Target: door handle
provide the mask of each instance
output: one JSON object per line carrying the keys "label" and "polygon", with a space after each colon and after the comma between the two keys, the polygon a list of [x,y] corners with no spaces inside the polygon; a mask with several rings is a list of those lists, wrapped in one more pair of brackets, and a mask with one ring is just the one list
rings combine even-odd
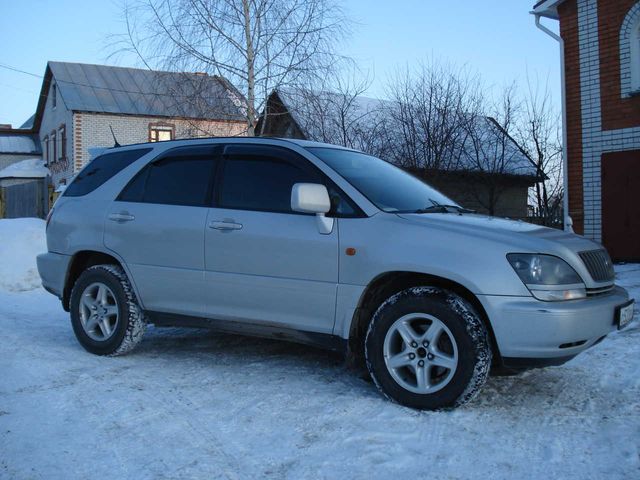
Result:
{"label": "door handle", "polygon": [[225,231],[232,230],[238,230],[242,229],[243,225],[241,224],[229,221],[211,221],[209,224],[209,228]]}
{"label": "door handle", "polygon": [[108,218],[113,221],[121,223],[122,223],[135,220],[135,216],[130,214],[129,212],[120,212],[118,213],[113,213],[109,214]]}

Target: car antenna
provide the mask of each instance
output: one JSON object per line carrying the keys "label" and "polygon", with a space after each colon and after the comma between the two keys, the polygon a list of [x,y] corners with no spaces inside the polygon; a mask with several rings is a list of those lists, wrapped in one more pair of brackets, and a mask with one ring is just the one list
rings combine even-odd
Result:
{"label": "car antenna", "polygon": [[120,147],[121,146],[117,140],[117,139],[114,133],[113,129],[111,125],[109,125],[109,127],[111,131],[114,141],[114,148]]}

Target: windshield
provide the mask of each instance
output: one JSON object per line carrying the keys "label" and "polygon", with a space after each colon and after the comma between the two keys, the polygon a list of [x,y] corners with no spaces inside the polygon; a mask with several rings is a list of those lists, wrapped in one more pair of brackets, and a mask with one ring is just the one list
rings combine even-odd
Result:
{"label": "windshield", "polygon": [[405,213],[422,211],[431,207],[440,205],[457,206],[455,202],[422,181],[399,168],[381,159],[362,153],[346,150],[322,147],[313,147],[307,149],[318,157],[343,177],[370,201],[383,211],[393,213]]}

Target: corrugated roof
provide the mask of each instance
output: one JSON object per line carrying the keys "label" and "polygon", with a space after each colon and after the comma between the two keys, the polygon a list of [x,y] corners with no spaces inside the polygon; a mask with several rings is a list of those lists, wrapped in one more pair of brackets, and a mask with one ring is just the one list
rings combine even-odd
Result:
{"label": "corrugated roof", "polygon": [[27,133],[24,134],[20,133],[15,133],[15,129],[13,132],[4,132],[0,131],[0,154],[31,154],[40,155],[41,153],[40,143],[38,140],[36,135]]}
{"label": "corrugated roof", "polygon": [[48,67],[51,71],[61,99],[69,110],[119,114],[242,121],[246,120],[244,98],[229,82],[220,77],[201,74],[176,72],[166,72],[100,65],[60,62],[49,62]]}

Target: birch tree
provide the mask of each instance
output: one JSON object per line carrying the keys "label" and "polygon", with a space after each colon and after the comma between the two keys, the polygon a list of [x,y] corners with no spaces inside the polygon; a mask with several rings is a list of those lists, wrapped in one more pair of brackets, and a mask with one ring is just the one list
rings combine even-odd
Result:
{"label": "birch tree", "polygon": [[163,68],[174,71],[204,72],[226,78],[241,91],[246,99],[247,135],[254,135],[258,116],[269,93],[278,88],[306,83],[315,78],[322,78],[342,61],[336,43],[347,34],[347,22],[342,10],[333,0],[139,0],[124,6],[124,15],[126,24],[125,49],[133,52],[150,68]]}

